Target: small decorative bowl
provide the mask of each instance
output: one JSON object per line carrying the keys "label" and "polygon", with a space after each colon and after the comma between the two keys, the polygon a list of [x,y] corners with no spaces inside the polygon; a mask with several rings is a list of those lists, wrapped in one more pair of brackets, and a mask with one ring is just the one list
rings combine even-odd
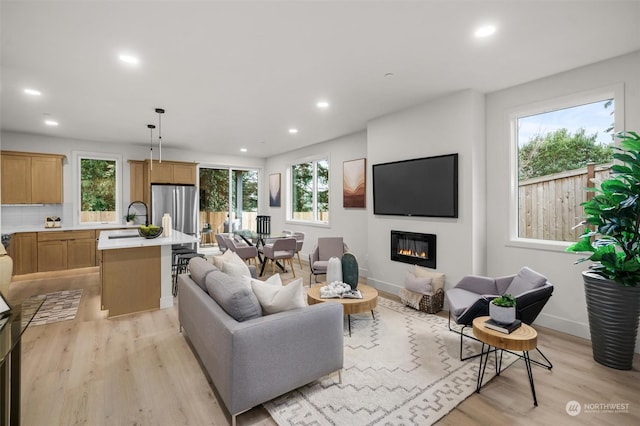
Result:
{"label": "small decorative bowl", "polygon": [[151,239],[159,237],[162,233],[163,232],[163,228],[161,227],[149,229],[150,228],[144,228],[139,227],[138,232],[140,236],[149,239]]}

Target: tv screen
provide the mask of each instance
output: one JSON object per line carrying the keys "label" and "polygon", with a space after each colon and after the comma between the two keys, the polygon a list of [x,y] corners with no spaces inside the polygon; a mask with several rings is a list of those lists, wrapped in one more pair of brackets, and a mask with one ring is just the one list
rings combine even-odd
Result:
{"label": "tv screen", "polygon": [[445,155],[378,164],[372,165],[374,214],[385,215],[391,215],[458,218],[458,154]]}

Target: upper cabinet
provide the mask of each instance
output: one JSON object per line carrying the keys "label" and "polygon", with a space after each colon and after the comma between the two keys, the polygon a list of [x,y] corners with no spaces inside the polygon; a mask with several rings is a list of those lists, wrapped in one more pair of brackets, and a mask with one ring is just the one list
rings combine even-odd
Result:
{"label": "upper cabinet", "polygon": [[173,184],[196,185],[197,180],[197,163],[192,163],[169,161],[164,161],[160,163],[156,160],[153,161],[153,167],[151,167],[151,160],[146,160],[142,161],[130,160],[130,201],[145,201],[149,206],[150,190],[150,184]]}
{"label": "upper cabinet", "polygon": [[65,156],[61,155],[6,151],[1,151],[1,204],[63,204],[63,160]]}
{"label": "upper cabinet", "polygon": [[151,168],[151,160],[145,160],[145,167],[149,177],[149,184],[157,183],[180,184],[196,185],[196,179],[197,165],[194,163],[188,163],[168,161],[164,161],[160,163],[155,159]]}

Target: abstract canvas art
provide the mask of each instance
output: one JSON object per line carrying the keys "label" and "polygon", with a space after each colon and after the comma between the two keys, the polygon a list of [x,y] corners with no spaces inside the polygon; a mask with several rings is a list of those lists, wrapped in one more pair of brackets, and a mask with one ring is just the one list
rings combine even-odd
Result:
{"label": "abstract canvas art", "polygon": [[343,162],[343,207],[348,208],[366,208],[366,158]]}
{"label": "abstract canvas art", "polygon": [[281,207],[281,174],[279,173],[269,175],[269,207]]}

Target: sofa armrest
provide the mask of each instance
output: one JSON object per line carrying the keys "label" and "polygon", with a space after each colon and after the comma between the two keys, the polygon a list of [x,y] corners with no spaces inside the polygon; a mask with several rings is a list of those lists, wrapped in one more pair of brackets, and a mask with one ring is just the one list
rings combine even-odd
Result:
{"label": "sofa armrest", "polygon": [[340,369],[343,367],[343,345],[344,321],[342,305],[331,302],[318,304],[270,315],[236,324],[232,330],[233,364],[231,373],[232,393],[229,409],[232,413],[243,411]]}

